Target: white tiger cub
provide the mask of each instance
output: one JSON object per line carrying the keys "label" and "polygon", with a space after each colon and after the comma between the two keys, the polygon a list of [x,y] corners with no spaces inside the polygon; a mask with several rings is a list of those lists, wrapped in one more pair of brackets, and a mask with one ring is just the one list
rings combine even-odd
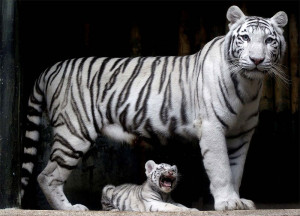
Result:
{"label": "white tiger cub", "polygon": [[233,6],[228,9],[229,31],[225,36],[216,37],[205,45],[202,50],[192,55],[182,56],[120,58],[89,57],[62,61],[47,69],[37,80],[29,100],[28,127],[25,135],[23,164],[22,184],[24,188],[33,170],[33,161],[36,157],[39,137],[38,127],[40,123],[43,109],[47,108],[53,131],[53,144],[48,164],[38,177],[39,184],[51,206],[55,209],[66,210],[88,210],[86,206],[70,203],[64,193],[63,188],[65,182],[82,157],[89,149],[99,135],[130,143],[136,138],[155,138],[163,141],[170,136],[177,135],[190,139],[198,140],[203,158],[204,166],[210,181],[210,189],[215,201],[214,206],[216,210],[251,209],[255,208],[253,201],[240,198],[239,192],[245,161],[251,138],[258,123],[259,105],[264,75],[283,77],[278,64],[284,53],[286,45],[283,35],[283,28],[288,22],[286,12],[279,12],[271,18],[265,18],[253,16],[245,16],[238,7]]}
{"label": "white tiger cub", "polygon": [[180,204],[173,201],[170,194],[175,187],[177,183],[178,179],[178,175],[177,168],[174,164],[173,166],[163,163],[157,164],[152,160],[148,160],[145,165],[147,179],[142,185],[126,184],[121,185],[116,187],[112,185],[108,185],[103,188],[102,193],[102,197],[101,201],[102,205],[102,209],[108,211],[141,211],[145,212],[158,211],[198,211],[195,209],[190,209]]}

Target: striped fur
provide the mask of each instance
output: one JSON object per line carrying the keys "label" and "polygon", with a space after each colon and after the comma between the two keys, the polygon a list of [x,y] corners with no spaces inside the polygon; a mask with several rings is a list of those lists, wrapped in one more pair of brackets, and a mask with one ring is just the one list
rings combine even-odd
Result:
{"label": "striped fur", "polygon": [[24,151],[24,156],[22,185],[26,186],[33,167],[39,136],[38,128],[43,108],[47,109],[53,130],[54,140],[48,165],[38,177],[38,181],[51,206],[55,209],[87,210],[86,206],[70,204],[63,191],[63,185],[83,154],[85,154],[98,135],[106,136],[116,140],[131,143],[138,137],[145,138],[157,138],[163,143],[166,138],[176,134],[186,138],[199,140],[205,166],[210,182],[210,188],[215,200],[215,209],[254,209],[254,202],[239,198],[239,191],[245,159],[251,138],[258,121],[258,107],[265,73],[282,78],[278,64],[285,50],[285,41],[283,37],[283,28],[287,23],[287,15],[283,12],[279,12],[270,19],[258,17],[247,17],[237,6],[231,6],[227,13],[230,28],[226,36],[220,36],[207,43],[201,51],[192,55],[184,56],[119,58],[100,58],[94,57],[75,59],[59,62],[42,73],[36,82],[29,101],[28,126]]}
{"label": "striped fur", "polygon": [[103,188],[101,202],[103,210],[110,211],[180,211],[198,211],[195,209],[190,209],[178,203],[175,203],[171,198],[170,193],[175,187],[177,183],[178,179],[177,167],[162,163],[157,165],[154,161],[150,160],[145,164],[147,180],[144,184],[140,185],[126,184],[121,185],[116,187],[112,185],[108,185]]}

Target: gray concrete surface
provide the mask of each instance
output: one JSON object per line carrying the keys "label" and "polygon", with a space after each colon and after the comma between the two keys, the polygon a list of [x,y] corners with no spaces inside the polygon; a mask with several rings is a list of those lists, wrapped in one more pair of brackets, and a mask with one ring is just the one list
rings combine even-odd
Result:
{"label": "gray concrete surface", "polygon": [[84,212],[74,211],[65,211],[43,210],[30,210],[8,209],[0,210],[0,216],[224,216],[235,216],[239,215],[244,216],[260,216],[258,215],[267,216],[293,216],[300,215],[300,209],[291,209],[269,210],[258,210],[236,211],[210,211],[188,212],[116,212],[94,211],[88,211]]}

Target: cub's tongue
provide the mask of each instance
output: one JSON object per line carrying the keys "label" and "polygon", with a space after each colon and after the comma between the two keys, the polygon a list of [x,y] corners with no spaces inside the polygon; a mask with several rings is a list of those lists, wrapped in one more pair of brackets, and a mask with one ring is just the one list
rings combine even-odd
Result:
{"label": "cub's tongue", "polygon": [[171,187],[172,185],[173,184],[169,181],[163,181],[163,185],[166,187]]}

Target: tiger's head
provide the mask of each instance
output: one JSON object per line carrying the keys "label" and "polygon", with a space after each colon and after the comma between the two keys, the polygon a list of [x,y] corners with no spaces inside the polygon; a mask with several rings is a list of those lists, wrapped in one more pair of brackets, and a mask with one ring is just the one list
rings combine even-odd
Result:
{"label": "tiger's head", "polygon": [[287,24],[288,20],[286,13],[281,11],[277,13],[271,18],[264,18],[253,16],[245,16],[238,6],[231,6],[227,12],[227,18],[229,21],[229,31],[225,38],[225,55],[230,63],[230,70],[234,73],[239,73],[244,77],[251,79],[263,79],[264,74],[268,73],[271,75],[282,77],[282,71],[278,65],[279,61],[285,52],[286,44],[283,35],[283,27]]}
{"label": "tiger's head", "polygon": [[163,163],[159,164],[157,164],[152,160],[148,160],[145,165],[147,180],[151,187],[156,190],[159,191],[166,193],[170,193],[175,187],[177,183],[178,178],[178,174],[176,165],[171,166],[171,165]]}

